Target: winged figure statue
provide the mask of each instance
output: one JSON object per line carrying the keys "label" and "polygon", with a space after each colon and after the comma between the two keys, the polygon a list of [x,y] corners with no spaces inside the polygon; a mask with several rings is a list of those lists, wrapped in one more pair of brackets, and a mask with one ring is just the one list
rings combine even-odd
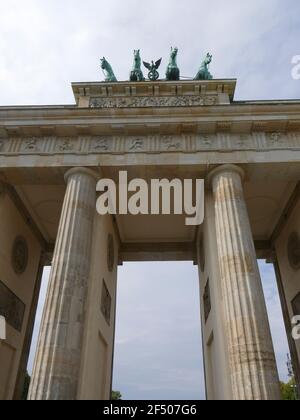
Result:
{"label": "winged figure statue", "polygon": [[159,75],[158,71],[157,71],[161,64],[162,60],[162,58],[160,59],[154,63],[154,61],[151,61],[151,64],[146,62],[143,62],[144,66],[149,70],[148,76],[149,80],[154,81],[155,81],[159,79]]}

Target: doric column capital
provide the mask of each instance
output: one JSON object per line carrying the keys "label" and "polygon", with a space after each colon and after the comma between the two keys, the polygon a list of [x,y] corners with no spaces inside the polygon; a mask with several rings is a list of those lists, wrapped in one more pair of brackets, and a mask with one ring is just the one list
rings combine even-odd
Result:
{"label": "doric column capital", "polygon": [[214,179],[216,179],[218,176],[223,175],[227,173],[231,173],[240,175],[242,183],[244,181],[245,177],[245,171],[240,167],[236,165],[232,164],[226,164],[224,165],[219,166],[210,172],[207,177],[207,184],[211,187],[212,187]]}
{"label": "doric column capital", "polygon": [[97,172],[88,168],[84,167],[75,167],[70,169],[64,174],[65,182],[69,182],[68,181],[71,176],[80,174],[89,176],[95,179],[96,183],[99,180],[100,176]]}

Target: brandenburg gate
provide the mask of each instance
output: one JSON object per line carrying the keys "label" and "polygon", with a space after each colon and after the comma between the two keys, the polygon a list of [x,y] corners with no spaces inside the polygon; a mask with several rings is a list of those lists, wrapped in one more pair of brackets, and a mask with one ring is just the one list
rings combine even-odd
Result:
{"label": "brandenburg gate", "polygon": [[[52,268],[29,393],[30,400],[103,400],[110,399],[115,327],[117,271],[122,262],[145,261],[190,261],[199,266],[200,301],[207,399],[268,400],[280,399],[279,379],[257,259],[262,258],[274,264],[284,317],[295,373],[299,384],[300,342],[293,340],[291,319],[300,312],[300,101],[234,101],[236,80],[213,80],[184,80],[76,83],[72,85],[77,105],[55,106],[20,106],[0,108],[0,160],[1,190],[0,199],[1,247],[0,308],[7,325],[7,340],[0,340],[0,399],[19,399],[22,392],[41,282],[43,267],[51,264]],[[205,179],[205,217],[202,226],[185,226],[184,215],[99,215],[96,210],[96,182],[104,177],[116,181],[121,170],[127,170],[129,178]]]}

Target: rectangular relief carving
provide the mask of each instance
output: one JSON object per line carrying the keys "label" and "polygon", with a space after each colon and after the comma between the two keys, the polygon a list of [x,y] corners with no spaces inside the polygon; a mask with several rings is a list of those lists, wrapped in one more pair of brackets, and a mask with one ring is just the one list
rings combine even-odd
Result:
{"label": "rectangular relief carving", "polygon": [[110,325],[111,317],[111,307],[112,301],[111,296],[106,285],[104,279],[103,281],[102,289],[101,306],[101,311],[108,325]]}
{"label": "rectangular relief carving", "polygon": [[210,289],[209,278],[205,287],[203,298],[204,308],[204,312],[205,322],[207,322],[209,316],[211,311],[211,300]]}
{"label": "rectangular relief carving", "polygon": [[5,284],[0,281],[0,315],[4,316],[6,320],[7,324],[8,324],[12,327],[19,332],[21,332],[23,323],[26,305],[8,288]]}
{"label": "rectangular relief carving", "polygon": [[150,96],[146,97],[111,97],[107,98],[103,97],[90,97],[90,108],[127,108],[170,107],[185,107],[210,106],[218,104],[218,95],[198,95],[192,96],[188,95],[186,96],[176,96],[154,97]]}

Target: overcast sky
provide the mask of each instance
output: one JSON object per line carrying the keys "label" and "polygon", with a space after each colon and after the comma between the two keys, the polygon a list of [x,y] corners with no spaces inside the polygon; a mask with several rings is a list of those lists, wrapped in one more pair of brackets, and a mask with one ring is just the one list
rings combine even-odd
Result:
{"label": "overcast sky", "polygon": [[178,62],[183,76],[195,76],[203,56],[209,51],[214,55],[211,71],[216,78],[235,77],[239,80],[236,99],[299,98],[300,82],[291,78],[291,57],[300,53],[299,41],[300,35],[299,23],[300,3],[295,0],[215,0],[210,2],[201,0],[152,0],[148,2],[137,0],[62,0],[0,0],[0,79],[1,87],[0,104],[49,104],[70,103],[74,101],[70,87],[70,81],[99,81],[103,76],[99,68],[99,58],[105,55],[111,63],[119,80],[127,79],[132,65],[133,49],[141,48],[142,59],[149,60],[164,57],[160,74],[164,74],[171,46],[179,46]]}
{"label": "overcast sky", "polygon": [[[199,0],[153,0],[149,2],[133,0],[8,0],[0,0],[0,105],[43,104],[66,104],[74,102],[69,82],[102,80],[103,76],[99,68],[99,58],[105,56],[112,65],[119,80],[126,80],[132,65],[132,50],[140,47],[143,60],[163,58],[161,76],[165,72],[170,46],[179,46],[178,62],[183,76],[194,77],[204,55],[209,51],[214,55],[211,71],[216,78],[238,78],[236,99],[273,99],[300,98],[300,82],[291,78],[292,56],[300,54],[300,29],[299,25],[300,3],[296,0],[215,0],[211,2]],[[199,295],[196,268],[189,264],[126,265],[120,269],[114,386],[122,392],[125,398],[204,398],[199,319]],[[286,377],[285,361],[287,349],[272,268],[264,265],[262,269],[265,289],[281,378]],[[37,319],[38,326],[41,311],[40,306]]]}

